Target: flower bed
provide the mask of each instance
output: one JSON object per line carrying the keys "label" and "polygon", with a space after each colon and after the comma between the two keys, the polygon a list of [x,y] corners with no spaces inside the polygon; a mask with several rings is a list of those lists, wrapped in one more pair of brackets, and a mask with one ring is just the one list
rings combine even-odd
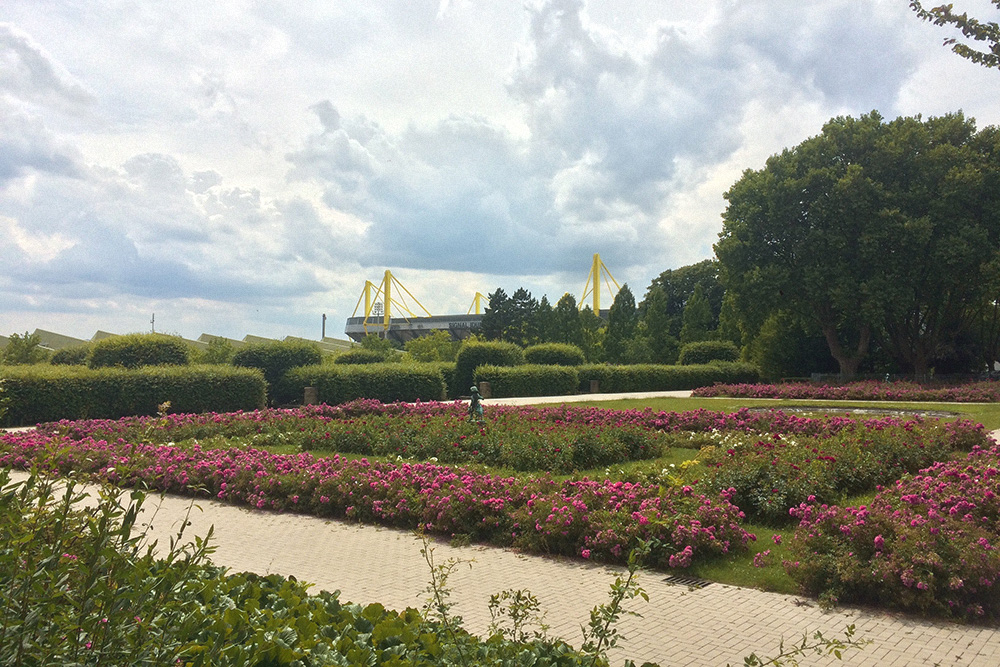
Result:
{"label": "flower bed", "polygon": [[953,437],[954,430],[975,429],[971,424],[931,423],[896,425],[875,429],[855,425],[826,438],[773,435],[765,439],[730,439],[730,443],[702,451],[701,460],[711,468],[703,482],[711,489],[734,489],[730,498],[754,520],[777,524],[789,521],[789,510],[811,497],[817,502],[831,503],[849,495],[875,490],[878,485],[891,483],[905,473],[913,473],[937,461],[946,460],[952,456],[957,441],[969,441]]}
{"label": "flower bed", "polygon": [[465,534],[475,539],[517,546],[537,552],[592,557],[623,563],[636,539],[656,539],[659,545],[652,560],[667,567],[686,567],[692,560],[743,548],[754,537],[737,524],[743,515],[724,493],[711,498],[690,489],[664,490],[658,485],[586,480],[558,482],[546,476],[529,480],[483,474],[429,463],[399,464],[344,459],[338,456],[318,458],[310,454],[279,455],[256,449],[134,444],[121,439],[111,442],[85,437],[73,441],[39,432],[0,435],[0,466],[27,468],[33,465],[55,473],[81,472],[124,486],[137,486],[178,493],[196,493],[262,509],[290,510],[448,534]]}
{"label": "flower bed", "polygon": [[1000,618],[998,579],[1000,575],[1000,447],[974,450],[965,460],[936,464],[881,491],[869,506],[842,507],[804,503],[791,511],[800,522],[792,542],[794,557],[785,567],[806,592],[826,597],[967,618]]}
{"label": "flower bed", "polygon": [[828,385],[803,382],[775,384],[720,384],[694,389],[692,395],[699,397],[763,398],[782,399],[820,399],[843,400],[890,401],[975,402],[1000,402],[1000,382],[987,381],[964,384],[956,386],[927,386],[905,381],[895,382],[863,381],[840,385]]}
{"label": "flower bed", "polygon": [[[460,425],[467,412],[464,404],[435,402],[411,404],[399,403],[385,404],[372,400],[360,400],[338,406],[309,406],[288,410],[279,409],[229,413],[183,414],[110,420],[88,420],[55,422],[41,427],[42,433],[77,438],[116,439],[165,443],[192,439],[205,440],[215,436],[256,440],[259,445],[292,445],[304,449],[330,449],[323,441],[328,430],[347,420],[364,420],[374,417],[396,417],[398,428],[418,432],[421,425],[435,419],[446,419],[455,428],[467,428]],[[729,433],[796,434],[826,437],[859,424],[873,430],[895,427],[911,428],[927,422],[918,416],[908,419],[892,416],[884,416],[860,420],[846,416],[803,417],[778,410],[754,411],[745,408],[730,413],[701,409],[683,412],[643,410],[617,410],[562,405],[542,407],[508,406],[488,406],[485,411],[488,423],[504,429],[546,429],[549,434],[578,426],[619,430],[637,428],[686,436],[669,441],[672,445],[697,447],[712,443],[707,440],[690,441],[690,434]],[[969,450],[976,444],[985,445],[986,436],[982,429],[967,421],[957,421],[949,434],[955,448]],[[442,430],[438,424],[431,431]]]}

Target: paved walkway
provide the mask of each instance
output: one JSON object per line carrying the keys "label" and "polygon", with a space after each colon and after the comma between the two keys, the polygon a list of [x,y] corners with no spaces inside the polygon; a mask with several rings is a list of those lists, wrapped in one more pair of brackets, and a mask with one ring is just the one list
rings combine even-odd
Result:
{"label": "paved walkway", "polygon": [[[769,656],[776,654],[779,642],[793,643],[818,630],[828,637],[841,636],[847,625],[855,623],[859,636],[874,640],[866,649],[845,653],[843,663],[827,658],[806,657],[801,665],[837,664],[900,667],[913,665],[972,666],[1000,666],[1000,629],[927,621],[869,609],[843,608],[825,614],[812,600],[716,584],[700,589],[668,584],[665,572],[644,572],[639,580],[651,600],[632,603],[643,618],[625,617],[618,627],[628,639],[610,655],[615,665],[627,658],[669,665],[742,665],[742,659],[752,651]],[[380,602],[391,608],[420,607],[430,574],[420,553],[421,541],[408,532],[301,516],[248,510],[208,500],[198,500],[188,535],[202,535],[215,526],[213,561],[234,570],[289,575],[315,584],[318,589],[341,590],[341,600],[363,603]],[[579,561],[527,556],[509,550],[477,546],[458,548],[436,542],[434,556],[439,563],[451,558],[474,561],[455,570],[449,582],[456,612],[465,618],[465,627],[476,634],[485,633],[490,621],[487,605],[490,595],[506,589],[530,589],[547,612],[548,632],[578,646],[591,607],[607,600],[608,587],[623,570]],[[168,495],[161,500],[151,534],[163,544],[175,533],[191,500]],[[27,475],[17,472],[12,477],[22,479]]]}

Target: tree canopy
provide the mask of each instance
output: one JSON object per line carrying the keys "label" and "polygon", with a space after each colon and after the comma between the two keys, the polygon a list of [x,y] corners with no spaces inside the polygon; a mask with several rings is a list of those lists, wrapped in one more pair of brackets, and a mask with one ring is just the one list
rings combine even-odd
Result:
{"label": "tree canopy", "polygon": [[745,338],[754,338],[771,315],[780,309],[817,325],[844,375],[854,375],[875,338],[882,342],[901,367],[923,375],[932,363],[954,354],[956,343],[995,294],[988,293],[988,268],[997,259],[1000,236],[1000,133],[993,126],[976,133],[974,122],[959,113],[923,120],[918,116],[885,122],[876,111],[858,118],[836,117],[825,125],[821,134],[768,159],[764,169],[746,171],[728,193],[723,230],[715,247],[723,282]]}

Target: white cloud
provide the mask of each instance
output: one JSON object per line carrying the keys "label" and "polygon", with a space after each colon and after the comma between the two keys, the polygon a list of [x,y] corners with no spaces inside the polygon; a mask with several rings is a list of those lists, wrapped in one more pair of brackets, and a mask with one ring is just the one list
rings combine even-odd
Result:
{"label": "white cloud", "polygon": [[129,5],[127,22],[121,0],[96,0],[86,5],[54,0],[40,12],[36,0],[5,0],[0,14],[0,228],[13,243],[0,244],[0,312],[19,329],[47,326],[31,317],[51,317],[58,323],[120,318],[126,331],[144,326],[152,309],[191,336],[224,319],[227,335],[308,333],[321,312],[345,318],[365,282],[391,267],[433,312],[465,312],[474,292],[523,286],[554,301],[565,291],[579,292],[595,250],[639,296],[653,275],[707,257],[720,227],[724,193],[747,167],[758,168],[767,156],[818,132],[825,121],[837,114],[940,114],[961,108],[984,124],[1000,122],[997,76],[943,50],[941,29],[922,23],[898,0],[710,1],[636,0],[626,11],[609,0],[532,0],[528,5],[449,0],[265,3],[250,6],[239,0]]}

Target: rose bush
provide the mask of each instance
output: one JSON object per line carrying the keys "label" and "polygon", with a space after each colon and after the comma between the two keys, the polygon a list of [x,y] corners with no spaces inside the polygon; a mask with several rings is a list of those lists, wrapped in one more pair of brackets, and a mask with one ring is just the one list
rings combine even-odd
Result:
{"label": "rose bush", "polygon": [[[654,538],[659,546],[654,558],[673,567],[689,565],[691,555],[700,558],[742,548],[754,537],[737,524],[743,515],[722,493],[712,498],[686,490],[663,490],[659,485],[587,480],[556,481],[547,476],[528,479],[496,476],[430,463],[395,463],[345,459],[338,455],[318,458],[309,453],[273,454],[260,449],[235,447],[206,449],[197,444],[185,446],[131,443],[121,438],[111,442],[86,436],[75,440],[38,431],[0,435],[0,466],[23,468],[32,466],[61,475],[76,472],[121,485],[208,496],[261,509],[290,510],[452,535],[463,534],[498,544],[512,544],[538,552],[579,556],[586,549],[605,559],[622,563],[637,539]],[[629,524],[629,516],[637,521],[639,529]],[[670,557],[687,553],[687,558]]]}
{"label": "rose bush", "polygon": [[912,476],[906,476],[880,491],[869,506],[845,507],[817,504],[813,498],[790,511],[800,521],[792,541],[794,556],[785,563],[787,571],[808,593],[846,601],[876,603],[880,605],[965,618],[1000,617],[1000,598],[997,594],[1000,574],[1000,447],[973,450],[965,460],[937,463]]}

